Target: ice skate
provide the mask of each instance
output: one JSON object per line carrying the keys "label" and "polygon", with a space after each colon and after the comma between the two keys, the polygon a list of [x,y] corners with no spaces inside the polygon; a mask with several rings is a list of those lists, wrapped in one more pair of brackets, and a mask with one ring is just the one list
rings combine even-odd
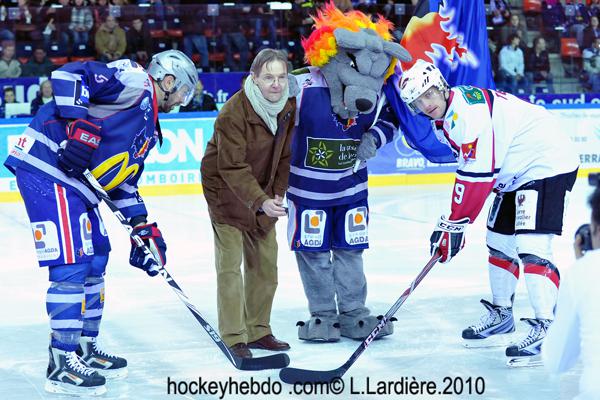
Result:
{"label": "ice skate", "polygon": [[484,299],[480,300],[489,313],[482,316],[479,323],[468,327],[462,333],[463,343],[466,348],[477,348],[488,347],[505,346],[509,343],[511,335],[507,335],[515,331],[515,326],[512,311],[512,307],[503,307],[492,304]]}
{"label": "ice skate", "polygon": [[45,390],[52,393],[87,396],[98,396],[106,393],[105,378],[93,369],[89,368],[74,351],[66,351],[51,347],[49,349],[49,364],[47,370],[47,380],[45,386]]}
{"label": "ice skate", "polygon": [[127,362],[124,358],[113,355],[102,350],[99,346],[96,337],[90,337],[82,336],[80,339],[80,345],[77,351],[77,353],[88,366],[102,375],[107,378],[121,378],[127,376]]}
{"label": "ice skate", "polygon": [[541,347],[548,328],[552,322],[552,320],[546,319],[522,318],[521,320],[526,322],[532,326],[527,336],[519,342],[507,347],[505,354],[509,359],[506,364],[511,367],[519,367],[536,366],[541,365],[541,359],[540,357]]}
{"label": "ice skate", "polygon": [[337,317],[313,316],[309,321],[298,321],[297,325],[298,327],[298,336],[301,340],[321,342],[335,342],[340,340],[340,325]]}

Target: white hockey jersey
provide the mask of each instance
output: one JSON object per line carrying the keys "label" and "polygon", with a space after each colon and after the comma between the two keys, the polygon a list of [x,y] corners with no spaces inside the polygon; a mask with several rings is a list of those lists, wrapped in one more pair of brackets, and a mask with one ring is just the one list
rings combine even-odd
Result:
{"label": "white hockey jersey", "polygon": [[451,89],[446,113],[444,119],[432,121],[438,139],[450,146],[458,160],[450,220],[456,220],[467,217],[473,222],[481,210],[487,197],[492,190],[499,192],[513,191],[528,182],[573,171],[579,166],[579,160],[569,137],[561,128],[560,122],[556,116],[541,106],[534,105],[504,92],[468,86],[458,86]]}

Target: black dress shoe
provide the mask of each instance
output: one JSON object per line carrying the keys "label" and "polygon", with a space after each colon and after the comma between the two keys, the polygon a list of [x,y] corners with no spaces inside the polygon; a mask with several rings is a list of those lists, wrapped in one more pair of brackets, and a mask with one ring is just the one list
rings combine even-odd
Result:
{"label": "black dress shoe", "polygon": [[290,349],[290,345],[283,341],[277,339],[271,334],[269,334],[253,342],[248,343],[248,348],[261,349],[275,351],[284,351]]}
{"label": "black dress shoe", "polygon": [[229,347],[230,352],[240,358],[252,358],[253,356],[247,344],[243,343],[238,343],[234,345]]}

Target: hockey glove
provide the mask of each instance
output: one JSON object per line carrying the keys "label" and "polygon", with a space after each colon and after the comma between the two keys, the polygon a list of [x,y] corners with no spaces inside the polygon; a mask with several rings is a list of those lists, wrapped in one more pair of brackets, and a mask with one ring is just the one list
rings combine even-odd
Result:
{"label": "hockey glove", "polygon": [[356,154],[357,159],[361,161],[365,161],[372,158],[376,155],[377,145],[376,139],[374,135],[369,132],[364,132],[359,143]]}
{"label": "hockey glove", "polygon": [[101,140],[100,133],[101,127],[83,119],[76,119],[68,127],[68,139],[65,146],[58,149],[58,164],[68,177],[80,177],[89,166],[94,152],[98,147]]}
{"label": "hockey glove", "polygon": [[132,266],[142,269],[149,275],[153,276],[157,275],[160,268],[166,264],[166,253],[167,247],[160,231],[155,223],[137,226],[133,228],[132,236],[137,235],[141,238],[148,249],[150,250],[151,254],[145,253],[143,247],[138,247],[134,240],[131,239],[132,244],[129,261]]}
{"label": "hockey glove", "polygon": [[446,220],[445,216],[441,216],[433,233],[430,238],[430,254],[433,255],[438,248],[441,255],[440,262],[445,263],[449,262],[465,245],[464,231],[470,220],[468,217],[457,221]]}

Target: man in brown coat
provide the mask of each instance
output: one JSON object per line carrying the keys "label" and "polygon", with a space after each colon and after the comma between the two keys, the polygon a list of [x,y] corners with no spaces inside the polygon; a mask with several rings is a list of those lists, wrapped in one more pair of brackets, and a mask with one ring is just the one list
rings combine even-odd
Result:
{"label": "man in brown coat", "polygon": [[[246,79],[243,89],[230,98],[220,112],[215,123],[214,135],[208,143],[201,167],[203,191],[207,202],[214,233],[217,280],[219,327],[221,336],[233,353],[241,357],[252,357],[250,347],[278,351],[289,349],[289,345],[275,338],[271,332],[270,315],[277,282],[277,244],[274,226],[277,218],[287,215],[283,206],[283,196],[287,188],[291,154],[290,145],[295,116],[295,99],[290,99],[287,77],[287,58],[282,51],[265,49],[258,53],[252,64],[250,76]],[[245,265],[243,279],[240,269],[243,255]]]}

